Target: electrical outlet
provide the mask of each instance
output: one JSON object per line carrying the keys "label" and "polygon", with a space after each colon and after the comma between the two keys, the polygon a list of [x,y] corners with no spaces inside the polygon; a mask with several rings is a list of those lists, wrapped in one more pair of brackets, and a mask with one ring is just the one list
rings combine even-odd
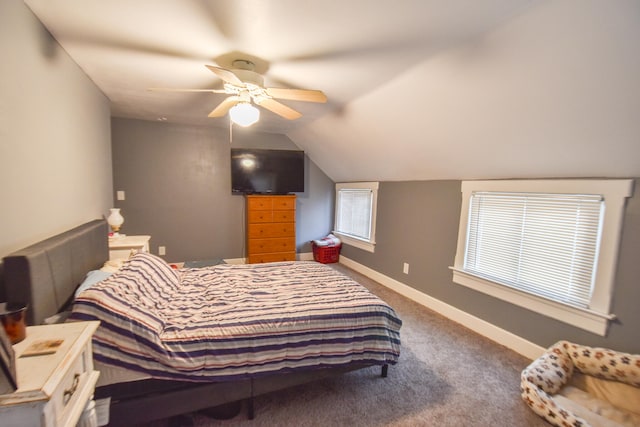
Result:
{"label": "electrical outlet", "polygon": [[403,273],[405,274],[409,274],[409,264],[405,262],[403,265]]}
{"label": "electrical outlet", "polygon": [[166,255],[166,247],[164,246],[159,246],[158,250],[158,254],[162,256],[162,255]]}
{"label": "electrical outlet", "polygon": [[116,195],[118,197],[116,197],[118,201],[124,201],[125,199],[125,191],[119,190]]}

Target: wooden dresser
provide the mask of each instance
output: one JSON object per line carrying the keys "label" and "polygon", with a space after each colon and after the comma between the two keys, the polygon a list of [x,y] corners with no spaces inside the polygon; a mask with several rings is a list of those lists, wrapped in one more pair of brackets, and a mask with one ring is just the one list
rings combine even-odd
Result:
{"label": "wooden dresser", "polygon": [[247,263],[258,263],[282,261],[292,261],[296,259],[295,218],[296,195],[284,195],[280,196],[270,195],[246,195],[247,221]]}

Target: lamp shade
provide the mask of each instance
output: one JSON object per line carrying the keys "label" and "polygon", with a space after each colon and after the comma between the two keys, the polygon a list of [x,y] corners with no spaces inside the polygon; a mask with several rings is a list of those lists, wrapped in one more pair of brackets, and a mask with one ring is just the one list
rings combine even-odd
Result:
{"label": "lamp shade", "polygon": [[114,233],[117,233],[124,222],[124,219],[120,212],[120,208],[112,208],[111,207],[109,216],[107,217],[107,221]]}
{"label": "lamp shade", "polygon": [[230,117],[233,122],[241,126],[246,127],[251,125],[255,123],[259,120],[260,115],[260,111],[255,107],[249,103],[245,102],[241,102],[232,107],[229,112]]}

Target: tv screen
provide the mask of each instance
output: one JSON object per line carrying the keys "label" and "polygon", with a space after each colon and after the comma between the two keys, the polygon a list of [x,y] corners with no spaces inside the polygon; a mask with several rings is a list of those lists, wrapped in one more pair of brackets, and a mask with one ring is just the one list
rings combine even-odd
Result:
{"label": "tv screen", "polygon": [[304,192],[304,152],[292,150],[247,149],[231,148],[231,169],[232,193],[237,194],[285,194],[293,192]]}

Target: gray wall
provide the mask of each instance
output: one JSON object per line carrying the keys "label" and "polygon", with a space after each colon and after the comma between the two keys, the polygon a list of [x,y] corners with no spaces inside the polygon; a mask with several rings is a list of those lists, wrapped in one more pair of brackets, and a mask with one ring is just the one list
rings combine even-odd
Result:
{"label": "gray wall", "polygon": [[[564,339],[594,346],[600,346],[640,354],[640,312],[637,307],[640,296],[638,255],[640,251],[640,180],[636,180],[634,196],[627,203],[612,311],[619,319],[610,326],[607,337],[601,337],[453,283],[451,271],[447,267],[454,265],[461,201],[461,181],[382,182],[379,189],[376,250],[374,254],[347,246],[342,247],[342,255],[431,296],[543,347],[547,347],[559,340]],[[410,264],[409,276],[402,273],[403,261]]]}
{"label": "gray wall", "polygon": [[[617,177],[640,176],[640,47],[640,0],[554,0],[529,2],[530,7],[480,35],[443,44],[428,44],[438,51],[424,54],[423,61],[347,104],[341,114],[328,114],[289,134],[317,162],[334,181],[422,181],[427,180],[566,177]],[[463,2],[476,5],[485,2]]]}
{"label": "gray wall", "polygon": [[[230,147],[255,147],[275,149],[298,149],[287,136],[253,132],[249,129],[234,128],[233,143],[229,143],[229,132],[223,129],[114,118],[112,122],[112,135],[114,191],[125,190],[126,200],[114,202],[115,206],[121,208],[125,221],[121,231],[126,234],[148,234],[152,236],[150,252],[158,254],[158,246],[166,246],[166,260],[172,262],[216,258],[242,258],[245,252],[245,239],[244,196],[231,194],[230,173]],[[326,235],[331,229],[333,221],[334,183],[312,162],[306,157],[306,174],[305,193],[297,193],[297,252],[310,252],[308,241]]]}
{"label": "gray wall", "polygon": [[0,55],[2,62],[0,69],[0,195],[0,257],[40,240],[106,214],[112,202],[111,146],[109,101],[50,35],[21,0],[0,1]]}

